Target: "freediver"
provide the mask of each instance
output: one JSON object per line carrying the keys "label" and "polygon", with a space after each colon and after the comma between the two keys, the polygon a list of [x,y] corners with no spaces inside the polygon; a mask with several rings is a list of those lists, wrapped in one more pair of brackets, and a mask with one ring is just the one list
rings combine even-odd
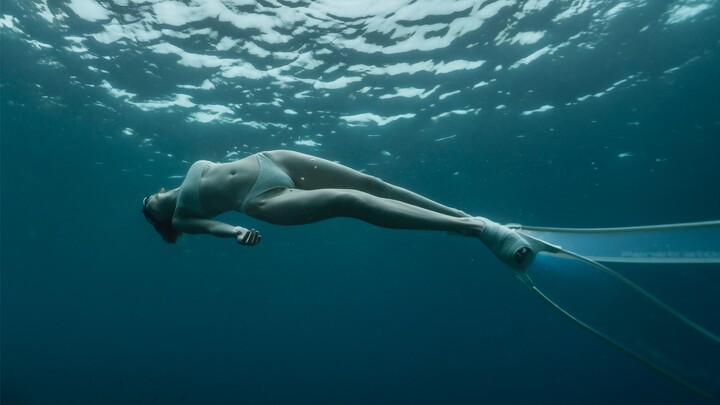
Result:
{"label": "freediver", "polygon": [[208,234],[219,237],[234,238],[241,245],[253,246],[260,242],[261,236],[257,230],[232,225],[212,219],[225,212],[238,211],[258,220],[281,225],[300,225],[338,217],[355,218],[380,227],[399,229],[444,231],[480,239],[501,260],[515,267],[522,267],[532,255],[529,244],[513,230],[482,217],[474,217],[462,211],[442,205],[418,194],[342,165],[318,157],[287,150],[274,150],[254,154],[239,160],[227,163],[218,163],[202,160],[193,163],[180,187],[170,190],[162,190],[143,199],[142,212],[147,220],[167,243],[175,243],[182,234]]}

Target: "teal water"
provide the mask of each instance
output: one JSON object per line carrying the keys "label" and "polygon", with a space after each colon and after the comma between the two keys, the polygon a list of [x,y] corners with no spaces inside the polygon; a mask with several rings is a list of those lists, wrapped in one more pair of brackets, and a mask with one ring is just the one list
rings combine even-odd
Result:
{"label": "teal water", "polygon": [[[286,148],[335,160],[466,211],[505,222],[564,227],[603,227],[718,220],[719,186],[720,9],[717,1],[371,1],[71,1],[5,1],[0,10],[0,90],[1,402],[10,404],[247,403],[711,403],[650,370],[562,318],[532,295],[477,241],[429,232],[390,231],[343,218],[301,227],[277,227],[234,214],[223,219],[262,231],[264,241],[253,249],[211,237],[187,236],[176,246],[165,245],[140,215],[141,198],[162,186],[175,187],[194,160],[227,161],[262,150]],[[716,334],[720,332],[720,275],[714,267],[681,268],[666,266],[627,275]]]}

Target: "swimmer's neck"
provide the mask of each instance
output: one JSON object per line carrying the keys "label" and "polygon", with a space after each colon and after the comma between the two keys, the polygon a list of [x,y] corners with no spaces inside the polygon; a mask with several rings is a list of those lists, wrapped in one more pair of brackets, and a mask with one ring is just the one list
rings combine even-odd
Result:
{"label": "swimmer's neck", "polygon": [[176,209],[178,198],[180,190],[180,186],[178,188],[161,193],[158,194],[157,197],[158,210],[167,215],[162,215],[172,218]]}

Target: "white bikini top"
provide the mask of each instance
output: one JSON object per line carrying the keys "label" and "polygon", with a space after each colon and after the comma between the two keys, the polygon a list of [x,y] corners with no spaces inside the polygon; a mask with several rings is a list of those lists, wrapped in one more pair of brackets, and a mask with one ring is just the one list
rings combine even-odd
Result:
{"label": "white bikini top", "polygon": [[199,191],[200,181],[205,168],[209,166],[212,162],[205,160],[201,160],[194,163],[190,168],[181,186],[176,206],[175,215],[182,210],[182,216],[190,216],[200,218],[210,218],[210,216],[202,207],[199,195]]}

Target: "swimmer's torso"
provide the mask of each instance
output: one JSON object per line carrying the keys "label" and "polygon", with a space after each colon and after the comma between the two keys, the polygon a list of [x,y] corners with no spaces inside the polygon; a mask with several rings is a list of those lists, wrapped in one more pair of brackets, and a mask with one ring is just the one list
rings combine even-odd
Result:
{"label": "swimmer's torso", "polygon": [[234,210],[239,210],[240,204],[251,189],[258,175],[259,168],[257,158],[252,155],[237,161],[226,163],[211,163],[204,171],[200,181],[199,196],[201,205],[210,216],[215,216],[223,212]]}

